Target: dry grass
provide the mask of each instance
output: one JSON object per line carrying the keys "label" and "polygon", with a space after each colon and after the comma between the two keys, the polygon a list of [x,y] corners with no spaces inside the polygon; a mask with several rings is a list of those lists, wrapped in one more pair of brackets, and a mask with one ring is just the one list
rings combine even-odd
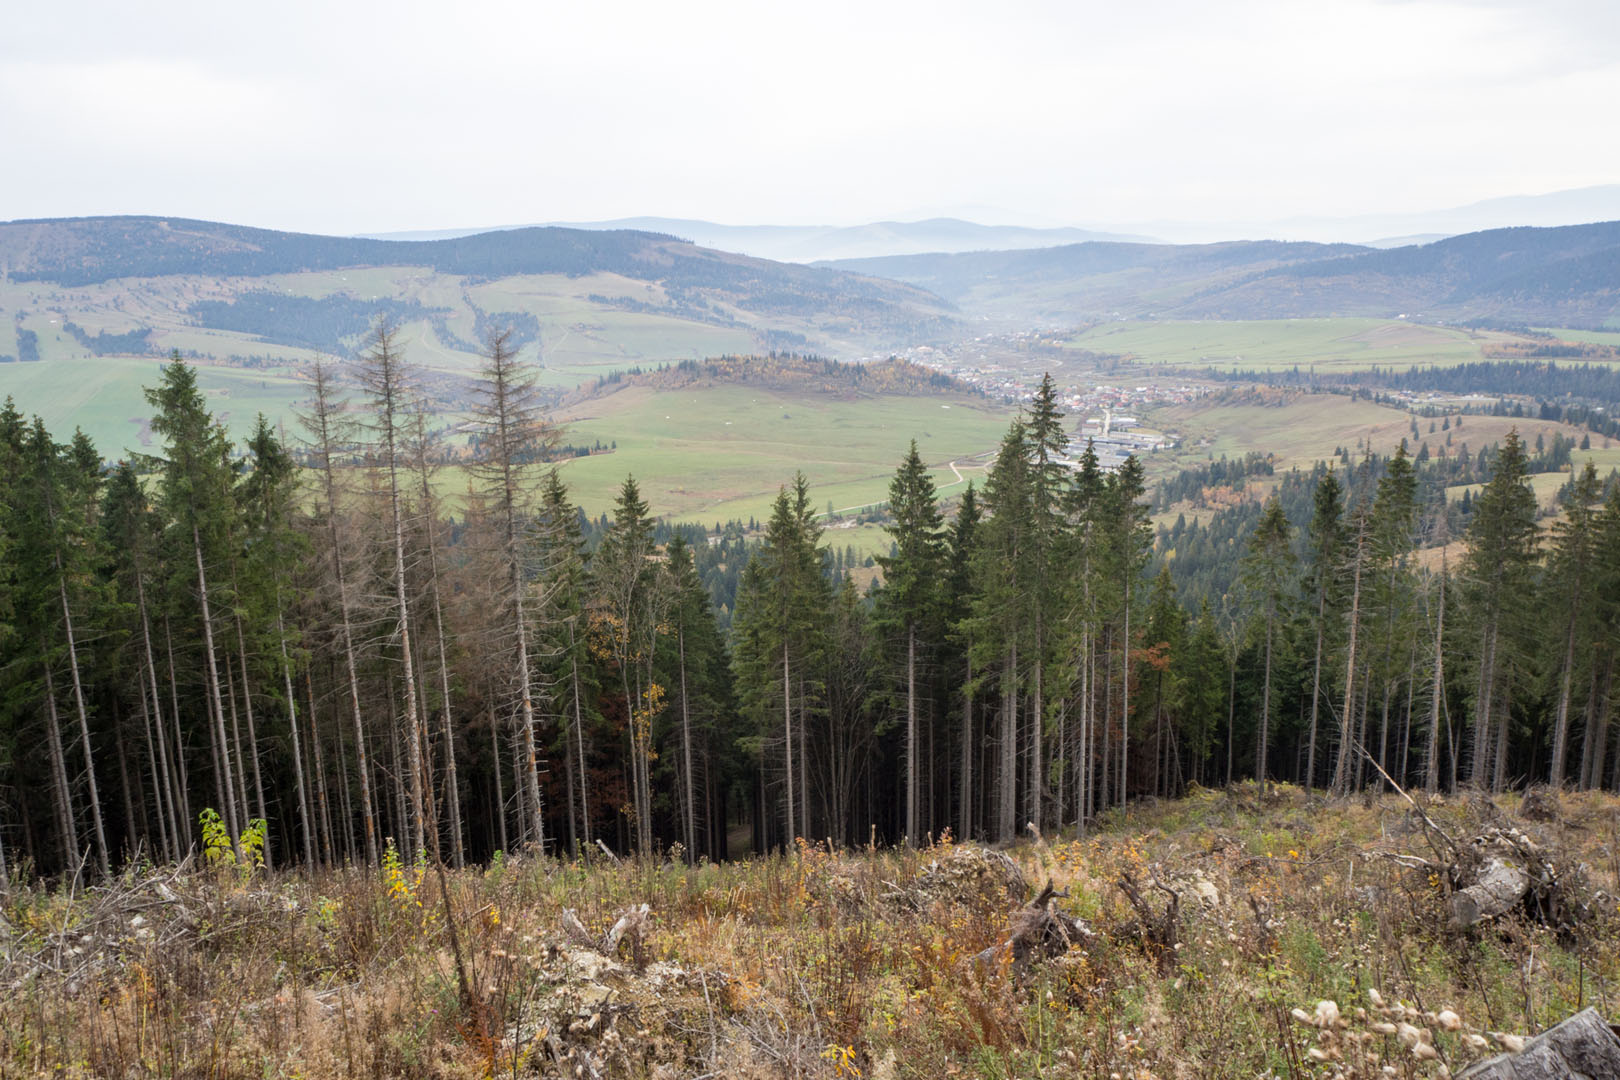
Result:
{"label": "dry grass", "polygon": [[[1330,803],[1286,787],[1262,803],[1252,785],[1143,808],[1085,838],[1029,844],[1010,852],[1032,891],[1049,881],[1066,894],[1057,908],[1086,921],[1097,936],[1057,959],[975,966],[973,956],[1005,939],[1016,912],[1004,866],[948,841],[921,852],[830,852],[808,846],[784,856],[723,865],[581,863],[521,858],[446,876],[457,939],[452,942],[437,874],[415,868],[274,876],[173,869],[134,871],[96,890],[14,886],[4,898],[0,938],[0,1075],[235,1077],[405,1076],[750,1077],[1211,1077],[1366,1075],[1388,1063],[1402,1076],[1435,1076],[1484,1052],[1470,1033],[1535,1033],[1589,1003],[1614,1016],[1620,971],[1620,799],[1563,795],[1558,821],[1528,826],[1585,873],[1594,916],[1572,935],[1515,919],[1469,936],[1445,931],[1444,882],[1387,855],[1429,854],[1422,833],[1397,797]],[[1158,880],[1180,895],[1176,942],[1164,956],[1117,885],[1125,874],[1140,884]],[[606,957],[563,931],[562,910],[572,909],[592,936],[637,904],[650,904],[653,928],[643,944]],[[1415,1023],[1451,1009],[1463,1027],[1431,1023],[1428,1061],[1381,1028],[1397,1006]],[[1509,796],[1497,808],[1459,799],[1429,809],[1442,826],[1460,833],[1519,803]],[[1290,1013],[1337,1001],[1346,1019],[1331,1037]],[[1143,887],[1148,904],[1162,911],[1164,890]]]}

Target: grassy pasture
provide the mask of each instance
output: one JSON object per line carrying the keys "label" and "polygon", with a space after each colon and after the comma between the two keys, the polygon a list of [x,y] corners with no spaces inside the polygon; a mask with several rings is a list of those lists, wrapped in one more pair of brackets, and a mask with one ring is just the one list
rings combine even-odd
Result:
{"label": "grassy pasture", "polygon": [[[1555,433],[1579,440],[1585,430],[1558,422],[1470,415],[1448,431],[1430,430],[1430,418],[1417,417],[1418,436],[1412,437],[1412,415],[1406,411],[1340,395],[1293,392],[1273,393],[1252,403],[1208,405],[1197,403],[1155,411],[1152,422],[1184,433],[1183,445],[1174,460],[1187,466],[1207,457],[1236,457],[1252,450],[1276,454],[1279,468],[1306,467],[1330,457],[1337,448],[1348,447],[1354,456],[1362,446],[1383,454],[1392,453],[1404,438],[1413,456],[1426,444],[1432,454],[1461,452],[1465,444],[1471,453],[1501,440],[1514,428],[1531,448],[1539,435],[1550,442]],[[1604,440],[1597,438],[1593,446],[1601,448]]]}
{"label": "grassy pasture", "polygon": [[731,518],[766,518],[779,487],[801,469],[810,480],[817,510],[848,511],[886,499],[888,483],[913,437],[944,496],[956,495],[969,479],[982,478],[982,461],[974,469],[967,460],[992,451],[1012,414],[1008,408],[970,398],[890,397],[849,400],[795,397],[745,387],[723,386],[665,392],[635,386],[593,401],[557,416],[569,442],[618,441],[616,452],[569,461],[562,470],[581,505],[592,515],[608,510],[625,475],[633,472],[654,512],[707,524]]}
{"label": "grassy pasture", "polygon": [[1140,321],[1098,324],[1070,339],[1069,347],[1131,356],[1144,365],[1226,370],[1287,370],[1296,366],[1324,373],[1362,370],[1373,367],[1398,367],[1455,364],[1482,359],[1481,346],[1497,341],[1512,339],[1514,335],[1367,318],[1228,321]]}
{"label": "grassy pasture", "polygon": [[1620,347],[1620,329],[1610,330],[1584,330],[1561,328],[1534,328],[1553,335],[1561,340]]}
{"label": "grassy pasture", "polygon": [[[104,457],[118,460],[126,450],[151,453],[156,447],[146,423],[149,411],[142,389],[158,385],[160,361],[154,358],[102,357],[98,359],[0,365],[0,398],[11,396],[25,414],[40,414],[55,437],[65,441],[77,425],[90,436]],[[199,364],[196,371],[211,410],[238,439],[247,437],[259,412],[291,424],[292,407],[307,395],[304,382],[291,374]]]}

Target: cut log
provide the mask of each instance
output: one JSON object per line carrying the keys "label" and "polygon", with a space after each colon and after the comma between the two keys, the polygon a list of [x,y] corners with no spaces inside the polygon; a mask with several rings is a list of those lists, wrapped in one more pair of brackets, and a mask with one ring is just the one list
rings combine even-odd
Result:
{"label": "cut log", "polygon": [[1498,855],[1487,860],[1473,884],[1453,894],[1450,904],[1450,924],[1452,929],[1464,929],[1507,912],[1520,903],[1530,884],[1530,877],[1525,868],[1512,859]]}
{"label": "cut log", "polygon": [[1587,1008],[1530,1040],[1520,1052],[1501,1055],[1475,1063],[1459,1073],[1456,1080],[1609,1080],[1620,1075],[1620,1035],[1592,1008]]}

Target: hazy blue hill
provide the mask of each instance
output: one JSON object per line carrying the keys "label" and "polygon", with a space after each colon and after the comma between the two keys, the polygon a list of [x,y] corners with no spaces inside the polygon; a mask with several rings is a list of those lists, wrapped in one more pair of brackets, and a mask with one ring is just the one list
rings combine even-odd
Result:
{"label": "hazy blue hill", "polygon": [[1064,322],[1115,315],[1244,319],[1285,317],[1422,315],[1585,326],[1601,325],[1620,316],[1620,222],[1557,227],[1497,229],[1387,249],[1295,242],[1247,241],[1202,245],[1088,243],[1041,250],[940,254],[839,261],[827,265],[906,281],[952,300],[970,314]]}
{"label": "hazy blue hill", "polygon": [[[842,259],[925,253],[1040,248],[1090,241],[1142,241],[1146,237],[1070,227],[1032,227],[982,224],[957,218],[938,217],[914,221],[882,221],[852,226],[800,225],[731,225],[693,219],[633,217],[606,221],[553,223],[558,227],[591,230],[631,230],[673,235],[702,246],[776,260],[804,263]],[[375,238],[393,240],[428,240],[465,236],[488,231],[466,229],[376,234]]]}
{"label": "hazy blue hill", "polygon": [[1471,233],[1426,244],[1376,251],[1347,258],[1279,268],[1238,286],[1199,297],[1194,310],[1199,314],[1252,313],[1255,308],[1290,316],[1337,314],[1384,315],[1403,313],[1578,325],[1601,325],[1620,312],[1620,222],[1546,228],[1519,227]]}

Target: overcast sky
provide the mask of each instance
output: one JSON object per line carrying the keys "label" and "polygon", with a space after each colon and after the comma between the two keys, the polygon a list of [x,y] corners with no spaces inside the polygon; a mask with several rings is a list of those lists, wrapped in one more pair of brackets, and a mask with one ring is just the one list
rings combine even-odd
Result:
{"label": "overcast sky", "polygon": [[336,234],[663,214],[733,223],[843,224],[944,212],[1012,223],[1089,224],[1160,220],[1249,220],[1421,210],[1620,181],[1620,5],[1610,0],[1137,0],[1133,2],[749,2],[272,3],[16,0],[0,33],[0,219],[149,212]]}

